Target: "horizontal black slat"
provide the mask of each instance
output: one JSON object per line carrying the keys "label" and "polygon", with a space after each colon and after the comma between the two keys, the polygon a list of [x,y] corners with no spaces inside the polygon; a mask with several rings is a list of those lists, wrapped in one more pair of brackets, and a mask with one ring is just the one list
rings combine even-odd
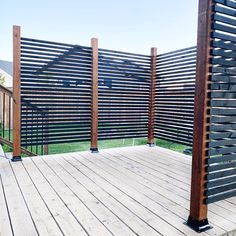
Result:
{"label": "horizontal black slat", "polygon": [[232,154],[228,155],[224,155],[219,157],[216,157],[208,158],[207,163],[210,164],[218,164],[222,162],[224,163],[225,162],[232,161],[236,160],[236,154]]}
{"label": "horizontal black slat", "polygon": [[224,193],[220,194],[210,197],[206,198],[205,203],[206,201],[206,204],[214,203],[215,202],[229,198],[236,196],[236,190],[234,190]]}
{"label": "horizontal black slat", "polygon": [[213,22],[211,26],[212,33],[211,34],[212,41],[211,42],[212,49],[210,52],[212,56],[210,62],[212,65],[209,72],[211,72],[210,79],[211,82],[208,87],[210,100],[208,113],[210,116],[208,129],[209,131],[208,140],[209,138],[207,156],[208,154],[207,165],[207,188],[205,195],[207,196],[206,201],[207,204],[219,201],[236,195],[236,132],[235,133],[236,125],[235,123],[236,109],[235,103],[236,99],[235,93],[236,89],[236,71],[235,66],[236,60],[236,48],[235,44],[236,40],[235,34],[236,18],[236,3],[233,1],[227,0],[214,0],[213,9]]}
{"label": "horizontal black slat", "polygon": [[[224,40],[231,41],[235,43],[236,41],[236,37],[231,35],[221,33],[217,32],[213,32],[212,35],[213,38],[216,38]],[[235,26],[236,24],[236,19],[235,21]],[[232,21],[231,18],[230,21]]]}
{"label": "horizontal black slat", "polygon": [[236,108],[226,109],[228,108],[211,108],[210,112],[212,116],[213,115],[236,115]]}
{"label": "horizontal black slat", "polygon": [[236,183],[230,183],[232,184],[228,184],[226,185],[213,188],[207,190],[206,196],[210,196],[225,192],[229,191],[230,190],[236,189]]}
{"label": "horizontal black slat", "polygon": [[133,53],[121,51],[114,50],[108,49],[100,48],[97,50],[101,53],[112,55],[116,54],[120,55],[133,56],[140,58],[141,57],[146,58],[146,60],[150,60],[150,56],[148,55]]}
{"label": "horizontal black slat", "polygon": [[[236,167],[236,162],[234,162],[226,163],[225,161],[223,165],[223,163],[216,165],[211,165],[207,167],[209,168],[207,168],[209,172],[221,170],[227,169],[234,168]],[[236,159],[234,160],[236,161]]]}
{"label": "horizontal black slat", "polygon": [[225,5],[229,7],[231,7],[235,9],[236,9],[236,3],[234,1],[228,0],[214,0],[215,3],[217,3]]}
{"label": "horizontal black slat", "polygon": [[232,177],[228,177],[228,178],[217,179],[212,181],[208,181],[206,186],[208,187],[206,188],[211,188],[220,186],[225,185],[236,182],[236,176]]}
{"label": "horizontal black slat", "polygon": [[211,139],[218,140],[226,138],[236,138],[236,131],[222,131],[220,132],[212,132],[209,134],[209,138]]}
{"label": "horizontal black slat", "polygon": [[220,13],[230,16],[234,16],[235,18],[235,10],[233,9],[231,9],[227,7],[220,5],[216,4],[218,5],[214,5],[213,10],[218,13]]}
{"label": "horizontal black slat", "polygon": [[73,138],[69,138],[67,139],[63,138],[58,140],[59,139],[55,140],[56,139],[50,140],[42,140],[33,142],[27,141],[29,142],[23,142],[20,144],[24,147],[32,146],[36,146],[50,144],[59,144],[70,143],[81,142],[85,142],[90,141],[90,136],[88,137],[84,136],[86,137]]}
{"label": "horizontal black slat", "polygon": [[216,172],[210,173],[208,173],[207,178],[207,180],[210,180],[217,179],[230,176],[235,175],[236,175],[236,169],[231,169],[229,170]]}
{"label": "horizontal black slat", "polygon": [[222,140],[216,141],[213,140],[210,142],[208,146],[210,147],[208,148],[213,148],[223,146],[232,145],[236,145],[236,139],[226,139]]}
{"label": "horizontal black slat", "polygon": [[[22,135],[22,142],[27,142],[29,141],[35,142],[36,140],[40,142],[41,139],[49,139],[47,140],[54,139],[56,137],[61,138],[65,137],[65,139],[68,138],[68,134],[66,133],[56,133],[52,134],[45,131],[44,132],[40,132],[40,129],[38,133]],[[80,132],[82,131],[76,132],[71,132],[70,130],[70,138],[73,138],[74,136],[78,137],[78,135],[81,136],[86,136],[86,134],[89,138],[90,134],[90,132],[88,129],[87,132]],[[30,136],[30,141],[28,139]],[[24,140],[25,138],[26,140],[26,141]]]}
{"label": "horizontal black slat", "polygon": [[35,39],[23,37],[21,37],[21,43],[24,44],[30,44],[28,43],[34,44],[38,43],[38,45],[43,45],[47,46],[48,44],[48,47],[52,47],[53,45],[57,45],[65,47],[74,47],[83,48],[87,50],[91,50],[91,47],[76,45],[69,44],[57,42],[48,41],[44,40]]}
{"label": "horizontal black slat", "polygon": [[191,51],[183,54],[178,56],[179,55],[174,56],[174,55],[169,57],[163,58],[159,57],[158,59],[157,57],[157,64],[161,64],[171,61],[177,61],[181,60],[180,61],[184,59],[188,59],[192,57],[196,57],[196,51],[194,50]]}
{"label": "horizontal black slat", "polygon": [[217,49],[218,47],[218,51],[220,47],[220,49],[229,50],[236,50],[236,45],[230,42],[222,40],[213,40],[211,43],[212,47]]}
{"label": "horizontal black slat", "polygon": [[161,139],[175,143],[177,143],[188,146],[191,146],[192,142],[190,139],[183,139],[180,137],[175,136],[171,136],[165,135],[161,133],[155,133],[155,138]]}
{"label": "horizontal black slat", "polygon": [[131,135],[116,135],[118,136],[109,135],[109,136],[107,135],[104,137],[100,135],[99,136],[99,140],[109,140],[122,139],[137,138],[143,138],[147,137],[147,134],[139,134],[141,135],[137,134],[133,134]]}
{"label": "horizontal black slat", "polygon": [[[155,138],[162,138],[169,141],[180,143],[186,145],[191,145],[192,141],[193,125],[194,97],[195,81],[196,59],[196,47],[189,48],[191,49],[177,51],[176,55],[171,53],[163,58],[163,60],[157,59],[157,76],[156,97],[155,120]],[[189,117],[193,117],[190,120]]]}
{"label": "horizontal black slat", "polygon": [[221,155],[222,154],[227,154],[231,153],[236,152],[236,146],[228,147],[227,146],[222,148],[217,148],[211,149],[207,152],[209,152],[209,156]]}
{"label": "horizontal black slat", "polygon": [[225,92],[226,91],[213,91],[213,93],[212,91],[210,95],[212,99],[213,98],[233,98],[231,99],[236,98],[236,93],[232,91],[233,92],[229,91]]}

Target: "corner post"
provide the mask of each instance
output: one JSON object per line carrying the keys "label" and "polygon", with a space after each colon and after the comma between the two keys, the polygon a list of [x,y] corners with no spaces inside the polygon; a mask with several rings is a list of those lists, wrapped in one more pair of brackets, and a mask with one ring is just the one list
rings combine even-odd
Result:
{"label": "corner post", "polygon": [[151,147],[155,145],[154,138],[154,133],[155,115],[155,96],[156,78],[156,70],[157,52],[157,48],[151,48],[151,57],[150,76],[150,81],[149,100],[149,114],[148,133],[148,145]]}
{"label": "corner post", "polygon": [[196,81],[194,111],[194,121],[193,144],[192,171],[191,191],[190,208],[190,214],[187,223],[191,228],[198,232],[202,232],[211,228],[208,222],[207,215],[208,209],[205,201],[204,191],[205,193],[206,175],[206,165],[208,142],[207,131],[208,133],[208,111],[209,107],[208,86],[210,78],[210,66],[211,68],[210,60],[211,34],[212,0],[199,0],[198,30],[197,47]]}
{"label": "corner post", "polygon": [[98,40],[97,38],[93,38],[91,39],[92,55],[92,92],[91,111],[91,145],[90,149],[92,153],[94,153],[98,152]]}
{"label": "corner post", "polygon": [[20,26],[13,26],[13,156],[12,161],[21,161],[21,108],[21,89],[20,85],[21,75],[21,63],[20,59],[21,41],[21,30]]}

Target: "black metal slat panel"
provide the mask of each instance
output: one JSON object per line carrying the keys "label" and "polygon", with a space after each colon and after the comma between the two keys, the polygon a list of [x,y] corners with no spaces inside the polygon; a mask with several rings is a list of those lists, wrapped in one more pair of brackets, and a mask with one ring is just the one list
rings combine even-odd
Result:
{"label": "black metal slat panel", "polygon": [[148,113],[149,99],[150,77],[150,56],[122,52],[109,50],[99,49],[99,85],[98,83],[99,91],[99,123],[98,130],[99,140],[110,139],[116,139],[128,137],[143,137],[147,136],[148,128]]}
{"label": "black metal slat panel", "polygon": [[211,116],[210,119],[208,153],[207,172],[208,170],[206,188],[206,202],[207,204],[222,200],[231,197],[236,196],[236,113],[236,94],[236,71],[235,67],[236,59],[236,48],[235,44],[236,40],[235,34],[236,18],[236,6],[235,1],[230,0],[226,1],[222,0],[214,0],[215,4],[213,9],[212,40],[212,48],[211,53],[212,57],[211,62],[213,66],[211,70],[212,74],[211,79],[211,84],[209,85],[211,102],[210,103],[211,108],[209,112]]}
{"label": "black metal slat panel", "polygon": [[58,143],[70,141],[73,142],[90,140],[90,130],[91,98],[91,48],[82,46],[51,42],[40,40],[21,38],[21,81],[22,111],[21,115],[22,139],[22,146],[28,146],[37,145]]}
{"label": "black metal slat panel", "polygon": [[163,54],[157,57],[157,74],[156,97],[155,122],[155,137],[165,139],[169,141],[180,143],[186,145],[192,145],[193,125],[194,99],[195,83],[196,59],[196,47],[191,47],[189,48],[183,49]]}

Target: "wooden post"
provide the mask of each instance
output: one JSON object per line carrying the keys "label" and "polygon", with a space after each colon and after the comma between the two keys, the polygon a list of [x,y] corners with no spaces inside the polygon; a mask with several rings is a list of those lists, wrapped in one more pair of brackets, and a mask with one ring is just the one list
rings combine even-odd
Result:
{"label": "wooden post", "polygon": [[91,146],[90,148],[91,152],[95,153],[98,152],[98,39],[94,38],[91,39],[92,55],[92,93],[91,112]]}
{"label": "wooden post", "polygon": [[149,115],[148,134],[148,144],[150,147],[154,146],[154,132],[155,114],[155,96],[156,78],[156,66],[157,48],[151,48],[151,55],[150,78],[150,82],[149,101]]}
{"label": "wooden post", "polygon": [[21,75],[20,54],[21,34],[21,30],[19,26],[13,26],[13,156],[12,161],[20,161],[21,159],[21,90],[20,85]]}
{"label": "wooden post", "polygon": [[209,100],[207,91],[209,82],[210,72],[210,50],[211,28],[212,0],[199,0],[198,30],[197,49],[197,56],[196,79],[195,98],[194,121],[193,147],[192,168],[191,196],[190,205],[190,215],[187,224],[196,231],[201,232],[211,228],[208,223],[207,214],[207,206],[204,201],[205,196],[204,195],[206,179],[206,165],[208,141],[207,135],[208,129],[208,120],[207,122]]}
{"label": "wooden post", "polygon": [[44,155],[48,155],[49,153],[49,148],[48,144],[45,144],[44,147]]}

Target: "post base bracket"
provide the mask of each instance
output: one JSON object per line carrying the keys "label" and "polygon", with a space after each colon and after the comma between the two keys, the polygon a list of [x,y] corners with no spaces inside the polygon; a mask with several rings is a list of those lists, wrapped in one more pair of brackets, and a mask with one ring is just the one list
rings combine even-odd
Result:
{"label": "post base bracket", "polygon": [[98,148],[90,148],[91,153],[98,153],[98,151],[99,153]]}
{"label": "post base bracket", "polygon": [[208,219],[201,220],[199,221],[195,219],[190,216],[189,215],[188,221],[186,222],[186,226],[187,225],[195,231],[199,233],[206,231],[212,228],[213,228],[210,224],[209,226]]}
{"label": "post base bracket", "polygon": [[21,156],[13,156],[11,160],[13,162],[15,162],[22,161],[22,160]]}
{"label": "post base bracket", "polygon": [[155,147],[155,143],[147,143],[147,146],[150,147]]}

